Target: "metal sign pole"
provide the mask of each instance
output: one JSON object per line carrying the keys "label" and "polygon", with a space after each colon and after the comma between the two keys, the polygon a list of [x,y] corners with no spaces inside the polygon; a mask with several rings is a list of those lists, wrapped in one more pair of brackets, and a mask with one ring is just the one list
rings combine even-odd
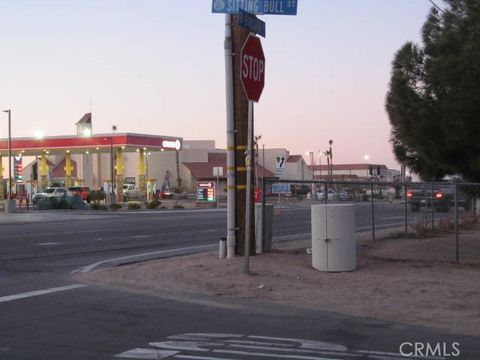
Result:
{"label": "metal sign pole", "polygon": [[249,274],[249,259],[251,236],[250,225],[251,227],[251,202],[252,194],[251,189],[252,183],[251,179],[252,165],[252,160],[253,138],[252,134],[253,132],[253,101],[248,101],[248,138],[246,160],[247,173],[246,194],[246,207],[245,230],[245,257],[244,272]]}

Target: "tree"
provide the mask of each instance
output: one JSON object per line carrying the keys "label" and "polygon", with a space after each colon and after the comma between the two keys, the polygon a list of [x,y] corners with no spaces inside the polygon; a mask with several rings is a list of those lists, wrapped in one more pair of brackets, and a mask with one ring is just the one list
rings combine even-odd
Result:
{"label": "tree", "polygon": [[392,127],[391,138],[394,153],[398,161],[405,165],[426,180],[437,180],[448,174],[458,174],[471,181],[480,181],[480,0],[445,0],[446,7],[443,11],[433,7],[422,29],[422,47],[410,42],[405,44],[396,54],[392,63],[392,72],[390,86],[386,99],[386,107]]}

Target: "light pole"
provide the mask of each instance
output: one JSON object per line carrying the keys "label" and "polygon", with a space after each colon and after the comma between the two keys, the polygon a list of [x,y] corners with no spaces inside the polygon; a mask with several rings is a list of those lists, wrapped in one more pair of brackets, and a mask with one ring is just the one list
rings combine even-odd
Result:
{"label": "light pole", "polygon": [[333,179],[333,154],[332,150],[333,140],[329,140],[329,149],[330,165],[330,174]]}
{"label": "light pole", "polygon": [[368,179],[369,176],[369,165],[368,167],[370,157],[368,157],[370,156],[366,154],[365,156],[364,154],[364,159],[367,166],[366,171],[366,175]]}
{"label": "light pole", "polygon": [[11,160],[11,110],[9,109],[7,110],[2,110],[6,113],[8,113],[8,157],[9,173],[8,171],[9,177],[9,186],[8,199],[12,199],[12,182],[11,169],[12,165]]}
{"label": "light pole", "polygon": [[112,125],[112,134],[110,137],[110,165],[111,185],[111,191],[110,200],[111,204],[114,204],[115,202],[114,180],[114,158],[113,139],[114,133],[115,133],[117,129],[117,125]]}

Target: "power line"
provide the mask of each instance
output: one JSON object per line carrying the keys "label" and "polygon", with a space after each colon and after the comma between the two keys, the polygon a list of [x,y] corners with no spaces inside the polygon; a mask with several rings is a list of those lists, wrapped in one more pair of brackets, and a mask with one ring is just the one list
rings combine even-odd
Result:
{"label": "power line", "polygon": [[436,9],[443,13],[446,12],[432,0],[428,0]]}

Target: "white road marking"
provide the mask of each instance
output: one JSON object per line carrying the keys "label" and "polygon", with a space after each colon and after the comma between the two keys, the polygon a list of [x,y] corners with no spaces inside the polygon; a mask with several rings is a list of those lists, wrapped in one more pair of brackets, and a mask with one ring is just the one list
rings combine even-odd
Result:
{"label": "white road marking", "polygon": [[228,358],[209,357],[198,356],[186,355],[176,355],[173,357],[178,358],[186,359],[199,360],[235,360],[231,358],[226,359]]}
{"label": "white road marking", "polygon": [[150,349],[141,348],[137,348],[115,355],[115,357],[123,358],[138,359],[147,359],[158,360],[166,358],[178,354],[178,351],[169,351]]}
{"label": "white road marking", "polygon": [[135,235],[131,237],[134,238],[139,239],[144,238],[149,238],[154,236],[152,235]]}
{"label": "white road marking", "polygon": [[288,355],[268,353],[247,352],[245,351],[222,350],[221,350],[213,350],[212,352],[216,353],[220,353],[236,355],[243,355],[256,356],[268,358],[285,358],[289,359],[310,360],[337,360],[339,359],[311,356],[294,355],[288,354]]}
{"label": "white road marking", "polygon": [[37,243],[34,245],[41,246],[51,246],[63,244],[63,242],[46,242],[44,243]]}
{"label": "white road marking", "polygon": [[0,297],[0,303],[7,302],[37,296],[48,294],[52,293],[65,291],[86,287],[86,285],[80,284],[74,284],[76,285],[72,285],[52,288],[40,290],[21,293],[13,295],[6,296]]}
{"label": "white road marking", "polygon": [[208,342],[186,341],[168,341],[164,342],[152,342],[148,344],[155,347],[167,349],[192,351],[203,352],[209,351],[209,349],[203,347],[213,346],[211,347],[218,346],[222,346],[222,343]]}
{"label": "white road marking", "polygon": [[287,352],[301,354],[306,354],[329,355],[343,356],[354,357],[362,357],[362,354],[354,354],[343,352],[336,352],[329,350],[310,350],[306,349],[279,347],[283,345],[277,344],[273,344],[273,346],[261,346],[238,344],[229,344],[227,348],[236,348],[258,350],[272,351]]}
{"label": "white road marking", "polygon": [[223,360],[248,359],[253,357],[265,359],[318,360],[327,360],[350,359],[355,360],[359,358],[382,360],[398,360],[402,359],[421,360],[446,360],[442,357],[403,356],[399,353],[362,350],[352,350],[341,344],[311,340],[234,334],[210,333],[186,333],[167,337],[167,341],[149,343],[149,345],[161,350],[140,348],[130,350],[114,356],[138,359],[163,359],[166,353],[174,352],[173,358],[197,360]]}
{"label": "white road marking", "polygon": [[[397,358],[401,358],[405,359],[405,356],[400,353],[384,352],[377,351],[359,350],[351,350],[354,352],[364,354],[375,355],[379,355],[383,356],[384,355],[389,356],[393,356]],[[416,356],[411,356],[407,358],[415,358],[429,360],[445,360],[446,358],[445,357],[441,357],[421,356],[422,357]]]}
{"label": "white road marking", "polygon": [[96,263],[85,266],[72,271],[71,273],[87,273],[93,271],[97,267],[104,264],[125,261],[134,261],[135,259],[139,259],[152,256],[170,254],[178,252],[181,253],[186,251],[206,249],[214,249],[218,247],[217,243],[212,245],[205,245],[189,247],[171,249],[145,253],[114,258],[103,260]]}
{"label": "white road marking", "polygon": [[301,344],[300,348],[304,349],[323,350],[345,351],[349,349],[346,346],[342,345],[324,342],[318,341],[309,340],[292,338],[278,338],[274,337],[256,336],[249,336],[249,338],[256,339],[274,340],[281,341],[289,341]]}

